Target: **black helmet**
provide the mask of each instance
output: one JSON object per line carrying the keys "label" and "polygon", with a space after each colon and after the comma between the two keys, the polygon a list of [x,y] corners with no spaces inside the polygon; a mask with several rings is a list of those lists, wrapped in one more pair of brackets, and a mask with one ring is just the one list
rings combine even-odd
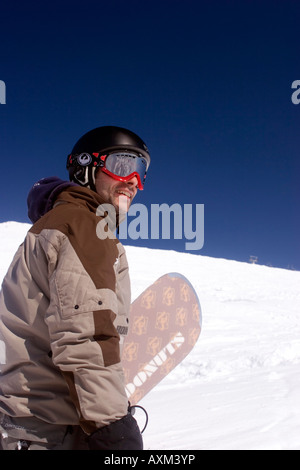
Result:
{"label": "black helmet", "polygon": [[104,126],[93,129],[82,136],[75,144],[70,155],[68,155],[67,164],[70,180],[83,186],[95,190],[95,170],[104,164],[98,156],[109,153],[118,150],[130,152],[134,152],[137,156],[142,157],[145,162],[147,172],[150,162],[150,155],[147,147],[140,137],[131,131],[124,128],[113,126]]}

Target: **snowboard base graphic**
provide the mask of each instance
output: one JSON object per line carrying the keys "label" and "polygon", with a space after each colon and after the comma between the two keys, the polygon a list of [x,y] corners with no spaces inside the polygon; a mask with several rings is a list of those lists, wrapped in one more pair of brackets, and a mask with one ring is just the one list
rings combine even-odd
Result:
{"label": "snowboard base graphic", "polygon": [[200,302],[194,289],[188,280],[183,275],[176,273],[168,273],[161,277],[143,292],[131,305],[130,322],[129,332],[123,346],[122,360],[126,384],[126,392],[131,405],[136,404],[183,360],[191,351],[199,338],[202,320]]}

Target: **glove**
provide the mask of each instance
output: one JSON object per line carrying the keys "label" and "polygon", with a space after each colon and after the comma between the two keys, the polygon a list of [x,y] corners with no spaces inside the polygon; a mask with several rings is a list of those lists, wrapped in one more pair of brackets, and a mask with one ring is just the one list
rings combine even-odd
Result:
{"label": "glove", "polygon": [[121,419],[99,429],[88,437],[88,445],[90,450],[143,450],[143,439],[140,430],[134,417],[129,413]]}

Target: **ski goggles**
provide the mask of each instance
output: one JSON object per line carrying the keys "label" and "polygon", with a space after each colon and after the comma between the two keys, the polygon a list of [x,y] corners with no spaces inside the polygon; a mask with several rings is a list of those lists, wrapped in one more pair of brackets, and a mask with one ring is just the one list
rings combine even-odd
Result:
{"label": "ski goggles", "polygon": [[[113,152],[106,155],[100,155],[99,162],[97,166],[101,167],[103,172],[104,172],[115,179],[120,181],[127,182],[135,176],[138,182],[138,188],[143,191],[146,177],[147,169],[147,163],[146,159],[142,156],[137,154],[125,151],[119,151],[117,152]],[[92,154],[95,156],[97,154]]]}
{"label": "ski goggles", "polygon": [[125,150],[121,150],[117,151],[112,151],[106,154],[102,154],[99,152],[95,152],[91,154],[87,153],[82,153],[77,155],[72,154],[68,155],[67,168],[80,166],[81,167],[86,167],[91,166],[95,168],[99,167],[107,174],[117,180],[127,182],[135,176],[138,182],[138,188],[143,191],[147,170],[147,160],[140,154]]}

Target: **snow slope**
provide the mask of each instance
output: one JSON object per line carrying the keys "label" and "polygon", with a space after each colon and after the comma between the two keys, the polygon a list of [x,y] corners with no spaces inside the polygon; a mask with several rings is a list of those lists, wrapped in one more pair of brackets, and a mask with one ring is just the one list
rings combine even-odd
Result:
{"label": "snow slope", "polygon": [[[140,402],[149,412],[149,423],[144,435],[145,448],[156,450],[175,449],[180,450],[257,449],[300,450],[300,373],[300,272],[175,252],[132,247],[128,246],[127,251],[131,274],[133,298],[137,297],[147,286],[164,273],[178,271],[188,277],[199,295],[202,307],[203,327],[200,338],[192,353],[158,386]],[[17,247],[22,241],[30,225],[13,222],[0,223],[0,280],[3,276]]]}

